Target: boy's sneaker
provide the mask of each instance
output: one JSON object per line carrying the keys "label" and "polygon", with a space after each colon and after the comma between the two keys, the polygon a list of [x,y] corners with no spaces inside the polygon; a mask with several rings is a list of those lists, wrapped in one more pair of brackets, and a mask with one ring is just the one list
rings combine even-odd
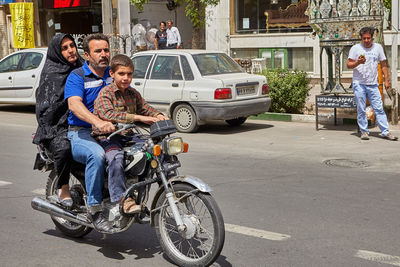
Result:
{"label": "boy's sneaker", "polygon": [[369,137],[367,132],[365,132],[361,134],[361,140],[369,140]]}

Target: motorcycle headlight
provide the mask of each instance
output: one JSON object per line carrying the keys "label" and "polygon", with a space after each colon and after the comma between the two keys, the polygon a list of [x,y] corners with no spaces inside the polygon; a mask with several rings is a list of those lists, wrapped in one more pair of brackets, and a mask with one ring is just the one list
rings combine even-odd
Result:
{"label": "motorcycle headlight", "polygon": [[163,149],[161,150],[165,151],[163,152],[169,155],[175,155],[183,152],[184,148],[183,142],[182,138],[178,137],[170,137],[163,140]]}

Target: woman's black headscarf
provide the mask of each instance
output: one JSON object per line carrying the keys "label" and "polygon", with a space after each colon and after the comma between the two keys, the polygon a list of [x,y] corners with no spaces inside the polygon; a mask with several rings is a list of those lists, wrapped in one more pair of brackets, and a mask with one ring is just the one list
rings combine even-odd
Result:
{"label": "woman's black headscarf", "polygon": [[36,99],[36,115],[38,123],[38,126],[33,143],[38,144],[52,139],[56,136],[63,132],[67,133],[68,127],[68,105],[64,98],[64,89],[67,78],[71,71],[82,66],[84,61],[78,53],[78,58],[74,65],[70,63],[64,58],[61,52],[61,43],[64,38],[67,37],[73,41],[76,47],[77,47],[73,37],[69,34],[57,34],[52,40],[48,48],[45,64],[41,73],[40,82]]}

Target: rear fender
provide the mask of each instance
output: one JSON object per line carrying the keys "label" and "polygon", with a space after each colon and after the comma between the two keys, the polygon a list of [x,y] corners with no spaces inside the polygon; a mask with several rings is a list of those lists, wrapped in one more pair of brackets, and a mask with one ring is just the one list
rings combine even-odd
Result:
{"label": "rear fender", "polygon": [[[212,191],[212,190],[207,184],[197,177],[184,175],[180,175],[169,179],[168,182],[169,186],[172,186],[173,184],[180,183],[185,183],[191,185],[196,188],[200,190],[201,192],[208,193]],[[156,207],[156,204],[159,198],[164,191],[165,190],[163,185],[161,185],[158,189],[156,193],[152,202],[151,208],[151,226],[155,227],[154,226],[154,217],[156,212],[152,212]]]}

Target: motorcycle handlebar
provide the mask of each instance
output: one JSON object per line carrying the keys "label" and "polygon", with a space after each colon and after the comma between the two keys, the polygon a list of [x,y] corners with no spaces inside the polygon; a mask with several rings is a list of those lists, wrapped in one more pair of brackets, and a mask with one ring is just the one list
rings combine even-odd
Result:
{"label": "motorcycle handlebar", "polygon": [[117,123],[115,124],[115,128],[119,130],[117,130],[109,135],[107,138],[107,140],[109,140],[114,136],[117,134],[118,134],[125,130],[134,128],[135,130],[139,132],[136,125],[132,123],[133,124]]}

